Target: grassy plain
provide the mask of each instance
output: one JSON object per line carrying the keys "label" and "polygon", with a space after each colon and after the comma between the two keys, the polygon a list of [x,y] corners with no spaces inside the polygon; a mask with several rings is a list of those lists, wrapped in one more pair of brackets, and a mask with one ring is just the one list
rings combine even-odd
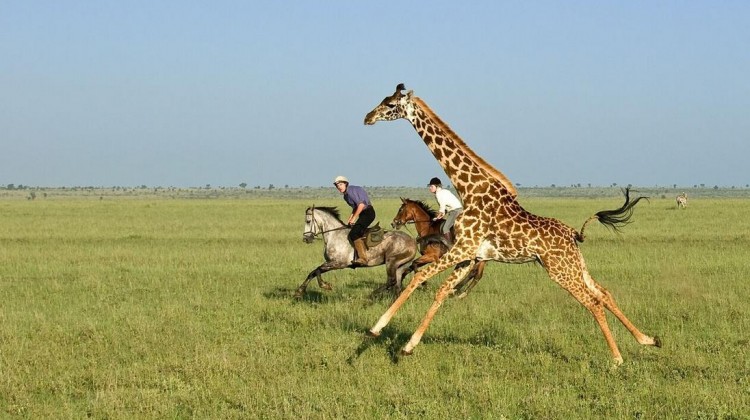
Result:
{"label": "grassy plain", "polygon": [[[750,307],[750,199],[694,198],[687,210],[677,211],[672,198],[655,198],[637,208],[634,222],[619,234],[591,225],[582,248],[593,276],[612,292],[626,315],[647,334],[659,334],[665,346],[660,349],[640,347],[612,315],[608,318],[626,363],[614,370],[606,344],[592,316],[547,277],[540,266],[490,264],[483,280],[465,300],[451,299],[444,305],[413,356],[404,359],[397,355],[427,310],[439,282],[435,279],[411,298],[376,341],[362,337],[388,306],[388,300],[369,301],[368,294],[385,280],[384,267],[333,272],[324,276],[336,288],[329,293],[312,284],[304,301],[292,300],[294,289],[322,259],[322,241],[308,246],[301,241],[305,209],[312,199],[190,199],[144,196],[135,199],[87,197],[70,196],[33,199],[0,198],[0,414],[23,417],[170,418],[627,418],[748,418],[750,414]],[[595,211],[620,206],[622,197],[612,194],[598,198],[521,198],[522,205],[538,214],[556,217],[577,228]],[[397,197],[377,199],[378,220],[386,226],[397,210]],[[317,205],[343,205],[335,194],[313,201]]]}

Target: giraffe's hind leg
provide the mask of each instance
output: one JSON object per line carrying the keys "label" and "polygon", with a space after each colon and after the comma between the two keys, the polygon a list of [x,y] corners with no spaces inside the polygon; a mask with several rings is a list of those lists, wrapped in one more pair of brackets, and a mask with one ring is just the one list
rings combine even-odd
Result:
{"label": "giraffe's hind leg", "polygon": [[616,316],[621,323],[627,328],[637,341],[640,344],[645,345],[649,345],[657,347],[661,347],[661,340],[656,336],[652,337],[644,334],[629,320],[619,308],[610,292],[600,286],[597,286],[603,295],[602,301],[605,307]]}
{"label": "giraffe's hind leg", "polygon": [[623,361],[622,357],[607,322],[603,301],[604,291],[587,273],[583,260],[578,253],[578,259],[572,259],[548,257],[542,257],[543,266],[547,269],[550,278],[566,290],[580,303],[592,313],[602,332],[616,364],[620,365]]}
{"label": "giraffe's hind leg", "polygon": [[600,328],[605,337],[605,339],[609,347],[616,365],[620,365],[623,363],[623,359],[606,320],[606,314],[603,307],[600,303],[594,303],[596,304],[587,305],[587,309],[592,313]]}
{"label": "giraffe's hind leg", "polygon": [[588,273],[581,258],[580,270],[577,275],[570,276],[555,270],[549,270],[551,277],[591,312],[598,324],[604,336],[616,364],[620,365],[623,361],[622,357],[606,320],[605,308],[613,313],[633,335],[640,344],[660,346],[660,342],[658,338],[646,336],[637,329],[618,308],[610,292],[596,282]]}

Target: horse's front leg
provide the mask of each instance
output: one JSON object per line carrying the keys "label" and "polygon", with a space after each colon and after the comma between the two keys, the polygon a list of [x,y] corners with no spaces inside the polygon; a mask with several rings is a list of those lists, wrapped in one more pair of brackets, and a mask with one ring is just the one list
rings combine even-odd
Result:
{"label": "horse's front leg", "polygon": [[332,285],[329,283],[324,281],[321,276],[323,273],[342,267],[338,267],[327,262],[327,263],[322,264],[315,269],[311,271],[301,285],[297,289],[294,296],[296,298],[302,298],[304,295],[308,284],[313,278],[317,278],[318,285],[323,289],[328,290],[332,290]]}
{"label": "horse's front leg", "polygon": [[476,285],[483,275],[484,268],[486,264],[486,261],[478,261],[476,265],[465,279],[460,282],[456,287],[455,291],[459,294],[456,296],[460,299],[465,298],[468,294]]}

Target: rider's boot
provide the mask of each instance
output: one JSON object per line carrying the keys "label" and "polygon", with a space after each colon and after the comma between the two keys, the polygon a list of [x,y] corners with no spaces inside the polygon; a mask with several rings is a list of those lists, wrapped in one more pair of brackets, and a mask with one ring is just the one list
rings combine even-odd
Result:
{"label": "rider's boot", "polygon": [[353,261],[352,260],[352,265],[357,266],[368,266],[367,252],[364,238],[360,238],[355,240],[354,240],[353,244],[357,254],[357,258]]}

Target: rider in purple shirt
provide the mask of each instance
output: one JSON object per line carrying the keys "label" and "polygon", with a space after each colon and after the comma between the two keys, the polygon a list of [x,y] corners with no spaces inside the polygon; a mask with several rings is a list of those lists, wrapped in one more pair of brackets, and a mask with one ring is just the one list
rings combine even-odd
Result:
{"label": "rider in purple shirt", "polygon": [[368,262],[364,237],[365,232],[368,226],[375,220],[376,214],[371,202],[365,190],[359,186],[350,185],[348,179],[342,176],[337,176],[334,181],[336,188],[343,194],[343,198],[352,209],[352,213],[349,218],[347,224],[351,226],[348,238],[352,242],[357,253],[357,257],[352,263],[355,265],[367,266]]}

